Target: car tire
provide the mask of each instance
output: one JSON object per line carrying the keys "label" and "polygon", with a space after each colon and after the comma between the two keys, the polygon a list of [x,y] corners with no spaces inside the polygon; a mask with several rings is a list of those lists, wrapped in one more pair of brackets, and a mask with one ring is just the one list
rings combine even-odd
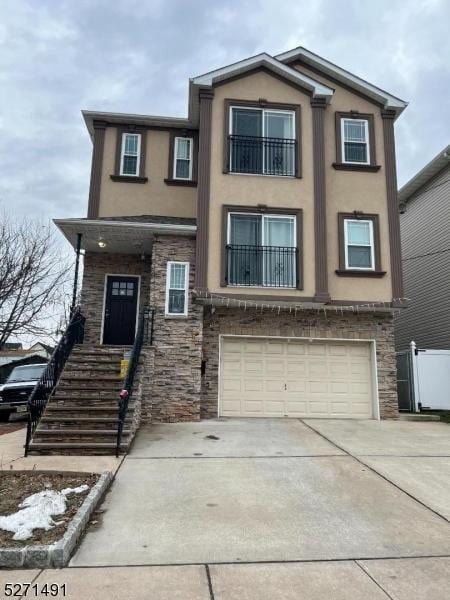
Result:
{"label": "car tire", "polygon": [[11,412],[9,411],[0,411],[0,423],[4,423],[8,422]]}

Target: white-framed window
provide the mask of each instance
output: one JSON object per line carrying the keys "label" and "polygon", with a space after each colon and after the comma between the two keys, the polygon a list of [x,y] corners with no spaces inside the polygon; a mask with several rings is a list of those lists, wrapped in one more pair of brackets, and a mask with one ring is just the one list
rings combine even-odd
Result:
{"label": "white-framed window", "polygon": [[368,119],[341,118],[342,163],[370,164],[369,124]]}
{"label": "white-framed window", "polygon": [[361,219],[344,219],[344,226],[345,269],[366,270],[375,270],[374,234],[373,229],[373,221]]}
{"label": "white-framed window", "polygon": [[241,106],[231,106],[229,118],[230,172],[249,174],[288,176],[295,176],[296,147],[297,143],[295,137],[296,120],[295,110],[280,110]]}
{"label": "white-framed window", "polygon": [[133,176],[139,176],[141,144],[141,134],[135,133],[123,133],[122,136],[121,150],[120,165],[120,175]]}
{"label": "white-framed window", "polygon": [[297,223],[295,215],[273,214],[256,214],[236,212],[229,212],[228,217],[227,254],[227,284],[235,286],[281,287],[292,288],[296,287],[298,275],[297,270]]}
{"label": "white-framed window", "polygon": [[192,166],[193,144],[193,138],[179,137],[175,137],[174,144],[174,155],[173,178],[179,180],[192,180]]}
{"label": "white-framed window", "polygon": [[189,276],[189,262],[168,261],[167,265],[166,280],[166,290],[165,315],[171,315],[186,316],[188,313],[188,298]]}

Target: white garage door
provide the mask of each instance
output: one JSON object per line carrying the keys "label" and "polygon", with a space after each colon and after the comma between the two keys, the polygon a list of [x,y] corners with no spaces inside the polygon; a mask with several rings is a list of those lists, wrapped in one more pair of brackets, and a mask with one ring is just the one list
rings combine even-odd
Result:
{"label": "white garage door", "polygon": [[371,353],[369,342],[346,342],[272,339],[223,337],[221,344],[221,362],[219,416],[267,417],[373,418]]}

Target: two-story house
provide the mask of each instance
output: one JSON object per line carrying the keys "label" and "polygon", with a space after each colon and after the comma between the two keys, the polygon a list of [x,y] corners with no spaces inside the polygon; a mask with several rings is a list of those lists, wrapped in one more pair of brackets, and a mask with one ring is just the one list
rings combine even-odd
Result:
{"label": "two-story house", "polygon": [[87,218],[56,220],[56,224],[75,248],[78,241],[85,254],[81,309],[86,319],[84,346],[97,359],[134,343],[139,312],[146,306],[153,310],[152,335],[143,341],[140,417],[145,421],[193,420],[205,417],[285,417],[384,418],[397,416],[396,374],[392,316],[403,298],[393,124],[407,103],[301,47],[274,57],[264,53],[190,79],[188,118],[177,118],[84,111],[84,118],[94,146]]}

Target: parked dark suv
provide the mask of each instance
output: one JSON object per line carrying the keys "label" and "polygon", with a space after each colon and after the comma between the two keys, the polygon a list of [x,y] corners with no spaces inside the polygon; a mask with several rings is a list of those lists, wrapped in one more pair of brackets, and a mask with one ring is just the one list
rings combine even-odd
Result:
{"label": "parked dark suv", "polygon": [[0,422],[7,422],[11,412],[26,413],[27,409],[27,401],[36,383],[39,380],[44,368],[48,365],[44,364],[31,364],[16,367],[12,370],[4,384],[0,386]]}

